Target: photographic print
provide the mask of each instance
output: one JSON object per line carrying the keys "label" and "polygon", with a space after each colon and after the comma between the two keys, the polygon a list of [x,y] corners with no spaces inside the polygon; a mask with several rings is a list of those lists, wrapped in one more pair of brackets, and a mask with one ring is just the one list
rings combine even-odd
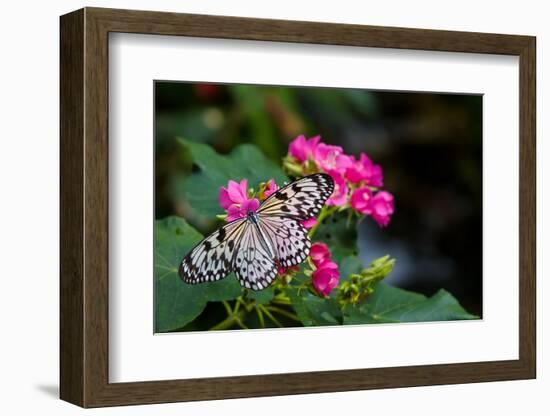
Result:
{"label": "photographic print", "polygon": [[480,319],[482,315],[482,95],[383,91],[353,89],[155,81],[155,175],[154,320],[156,333],[173,332],[405,323]]}
{"label": "photographic print", "polygon": [[[84,408],[499,381],[536,378],[536,37],[529,36],[186,14],[85,7],[60,17],[60,398]],[[305,354],[273,354],[265,361],[265,352],[284,349],[297,344]],[[227,356],[239,356],[246,338],[247,360],[228,360]],[[346,354],[326,354],[345,344]]]}

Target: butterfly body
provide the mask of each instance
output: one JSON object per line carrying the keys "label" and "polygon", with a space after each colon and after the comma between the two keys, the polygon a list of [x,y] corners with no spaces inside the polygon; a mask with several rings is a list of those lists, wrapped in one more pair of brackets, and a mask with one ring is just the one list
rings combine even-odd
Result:
{"label": "butterfly body", "polygon": [[230,222],[200,242],[182,261],[179,268],[179,274],[184,282],[194,284],[219,280],[234,271],[242,287],[254,290],[262,290],[269,286],[276,276],[278,267],[288,267],[299,264],[307,258],[311,245],[307,232],[301,222],[317,215],[334,190],[334,182],[328,174],[319,173],[305,177],[287,185],[269,196],[260,206],[257,211],[249,211],[246,217]]}
{"label": "butterfly body", "polygon": [[274,249],[264,231],[261,227],[259,218],[255,211],[249,211],[247,214],[247,221],[253,225],[257,230],[261,238],[261,243],[268,252],[270,256],[277,265],[276,253]]}

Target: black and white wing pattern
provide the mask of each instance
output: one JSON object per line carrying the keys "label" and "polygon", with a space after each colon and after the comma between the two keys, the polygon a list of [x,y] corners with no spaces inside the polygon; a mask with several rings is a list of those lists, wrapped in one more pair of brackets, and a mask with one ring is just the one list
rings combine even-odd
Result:
{"label": "black and white wing pattern", "polygon": [[217,281],[227,276],[233,269],[233,261],[234,257],[237,252],[242,237],[250,226],[246,218],[242,218],[227,224],[201,241],[191,251],[182,261],[179,268],[179,274],[184,282],[192,284]]}
{"label": "black and white wing pattern", "polygon": [[258,209],[259,222],[260,226],[269,240],[276,254],[277,262],[282,266],[287,267],[297,265],[303,262],[309,254],[311,243],[308,237],[308,232],[301,222],[307,219],[317,216],[323,206],[334,190],[334,182],[330,175],[322,173],[318,173],[300,179],[282,188],[270,196]]}
{"label": "black and white wing pattern", "polygon": [[334,191],[334,181],[330,175],[323,173],[318,173],[307,176],[289,184],[280,189],[271,195],[262,203],[257,212],[260,217],[271,216],[283,216],[293,218],[299,220],[305,220],[317,216],[326,201]]}
{"label": "black and white wing pattern", "polygon": [[263,202],[251,218],[242,218],[227,224],[200,242],[182,261],[179,268],[179,274],[184,282],[192,284],[217,281],[225,277],[231,272],[235,272],[241,286],[254,290],[261,290],[269,286],[276,277],[278,266],[288,267],[302,263],[309,255],[311,243],[307,235],[307,231],[301,222],[317,215],[334,190],[334,182],[328,174],[318,173],[300,179],[278,190]]}
{"label": "black and white wing pattern", "polygon": [[259,223],[275,252],[278,264],[284,267],[288,267],[300,264],[306,259],[309,254],[311,246],[311,242],[308,237],[308,231],[303,227],[299,221],[293,218],[278,216],[264,216],[260,218]]}
{"label": "black and white wing pattern", "polygon": [[246,288],[254,290],[261,290],[269,286],[275,278],[277,274],[277,269],[275,260],[271,254],[269,248],[263,240],[255,225],[251,224],[246,229],[240,242],[238,250],[235,254],[233,264],[233,269],[241,285]]}

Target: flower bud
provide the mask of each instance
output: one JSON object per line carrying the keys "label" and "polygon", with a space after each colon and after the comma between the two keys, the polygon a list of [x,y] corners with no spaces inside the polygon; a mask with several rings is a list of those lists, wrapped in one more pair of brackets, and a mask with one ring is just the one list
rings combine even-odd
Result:
{"label": "flower bud", "polygon": [[347,280],[340,284],[337,298],[341,304],[354,304],[361,301],[374,292],[376,284],[385,278],[392,270],[396,260],[389,257],[391,256],[386,255],[371,262],[370,266],[364,269],[359,273],[350,275]]}

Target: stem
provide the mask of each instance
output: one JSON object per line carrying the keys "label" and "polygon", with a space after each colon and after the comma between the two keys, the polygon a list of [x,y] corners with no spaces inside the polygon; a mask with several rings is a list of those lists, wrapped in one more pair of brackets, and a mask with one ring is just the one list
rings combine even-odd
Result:
{"label": "stem", "polygon": [[281,328],[284,326],[271,314],[271,312],[261,305],[259,307],[266,316],[277,326]]}
{"label": "stem", "polygon": [[[231,327],[235,324],[244,329],[248,329],[248,327],[244,324],[242,320],[246,315],[250,311],[243,302],[242,298],[240,297],[236,299],[235,307],[233,311],[228,301],[221,301],[228,315],[225,319],[209,329],[210,330],[220,330],[227,329]],[[245,305],[243,309],[239,310],[241,305]]]}
{"label": "stem", "polygon": [[233,315],[233,313],[229,304],[227,301],[222,301],[223,305],[225,308],[228,315],[229,316]]}
{"label": "stem", "polygon": [[350,228],[348,227],[350,226],[353,214],[353,211],[350,210],[348,214],[348,215],[346,223],[346,228]]}
{"label": "stem", "polygon": [[244,326],[246,328],[242,322],[241,318],[242,319],[246,313],[241,312],[237,314],[232,314],[222,321],[209,329],[210,330],[222,330],[227,329],[231,327],[235,324],[236,324],[242,327]]}
{"label": "stem", "polygon": [[296,321],[301,322],[301,321],[296,315],[281,308],[276,307],[272,306],[266,307],[267,310],[274,312],[291,319]]}
{"label": "stem", "polygon": [[325,219],[329,216],[333,214],[337,209],[337,207],[331,207],[323,206],[323,207],[317,218],[317,222],[316,223],[310,230],[308,234],[309,238],[312,239],[315,233],[324,220]]}
{"label": "stem", "polygon": [[261,328],[265,328],[265,322],[262,311],[261,310],[259,307],[255,307],[255,309],[257,313],[259,321],[260,326]]}
{"label": "stem", "polygon": [[236,321],[237,325],[242,329],[249,329],[242,321],[238,316],[236,319]]}
{"label": "stem", "polygon": [[242,301],[240,297],[239,296],[236,300],[235,306],[233,312],[233,314],[236,314],[238,311],[242,303]]}
{"label": "stem", "polygon": [[291,301],[288,299],[283,298],[279,298],[275,297],[272,302],[277,304],[284,305],[291,305]]}

